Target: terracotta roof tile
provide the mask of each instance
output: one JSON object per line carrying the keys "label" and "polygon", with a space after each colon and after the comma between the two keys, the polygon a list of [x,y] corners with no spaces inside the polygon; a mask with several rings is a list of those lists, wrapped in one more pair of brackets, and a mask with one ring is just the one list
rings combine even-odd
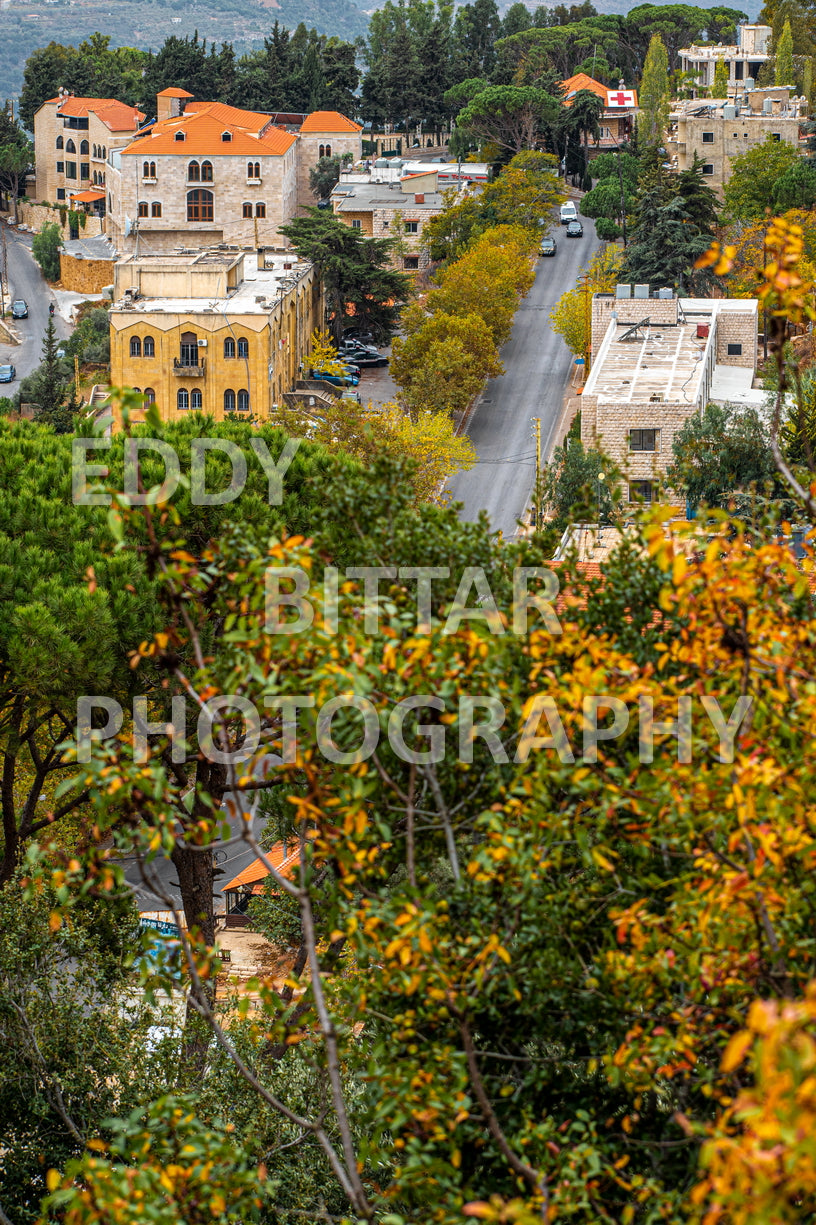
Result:
{"label": "terracotta roof tile", "polygon": [[362,127],[337,111],[316,111],[308,115],[299,131],[306,134],[315,133],[355,133],[361,131]]}
{"label": "terracotta roof tile", "polygon": [[119,102],[114,102],[108,106],[94,110],[99,120],[113,132],[133,130],[147,117],[135,108]]}
{"label": "terracotta roof tile", "polygon": [[195,97],[194,95],[185,90],[175,87],[170,87],[158,93],[156,97],[189,98]]}
{"label": "terracotta roof tile", "polygon": [[582,90],[588,90],[602,98],[605,104],[607,100],[607,88],[586,74],[581,72],[561,82],[561,90],[565,96],[564,105],[571,105],[569,95]]}
{"label": "terracotta roof tile", "polygon": [[[263,128],[268,122],[268,117],[254,112],[244,112],[218,103],[200,104],[206,108],[154,124],[147,135],[137,139],[122,151],[123,155],[146,155],[175,154],[185,157],[244,156],[283,156],[297,139],[296,135],[271,126],[260,135]],[[237,122],[234,116],[247,116],[252,125]],[[231,141],[221,141],[222,134],[225,130],[231,134]],[[184,141],[175,140],[178,131],[184,132]]]}
{"label": "terracotta roof tile", "polygon": [[[283,842],[278,842],[274,846],[264,853],[273,867],[289,880],[300,861],[300,851],[297,845],[289,844],[285,852]],[[269,871],[261,859],[255,859],[252,863],[223,887],[224,892],[261,883],[269,876]]]}

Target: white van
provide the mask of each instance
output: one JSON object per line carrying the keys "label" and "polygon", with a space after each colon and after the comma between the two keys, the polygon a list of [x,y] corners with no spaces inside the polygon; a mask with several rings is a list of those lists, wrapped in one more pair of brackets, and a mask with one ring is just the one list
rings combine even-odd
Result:
{"label": "white van", "polygon": [[575,205],[571,200],[561,205],[560,210],[560,219],[561,225],[565,225],[572,221],[577,220],[577,211]]}

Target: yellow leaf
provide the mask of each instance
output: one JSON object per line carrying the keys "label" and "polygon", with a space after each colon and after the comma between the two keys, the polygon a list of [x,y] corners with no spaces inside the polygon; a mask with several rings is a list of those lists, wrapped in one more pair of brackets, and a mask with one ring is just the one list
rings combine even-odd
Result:
{"label": "yellow leaf", "polygon": [[753,1040],[753,1036],[750,1031],[740,1031],[730,1039],[723,1054],[721,1062],[721,1071],[728,1073],[737,1068],[742,1062]]}
{"label": "yellow leaf", "polygon": [[46,1180],[47,1189],[51,1192],[55,1191],[60,1183],[60,1174],[58,1170],[52,1168],[47,1171]]}
{"label": "yellow leaf", "polygon": [[58,912],[54,911],[50,913],[49,922],[49,928],[52,933],[54,933],[59,930],[62,925],[62,917]]}

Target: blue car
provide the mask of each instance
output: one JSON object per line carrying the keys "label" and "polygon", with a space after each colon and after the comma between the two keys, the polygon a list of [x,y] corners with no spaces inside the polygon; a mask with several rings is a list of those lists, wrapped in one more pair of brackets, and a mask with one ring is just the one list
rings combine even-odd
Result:
{"label": "blue car", "polygon": [[10,383],[16,376],[16,367],[12,364],[0,364],[0,383]]}
{"label": "blue car", "polygon": [[311,377],[316,380],[320,380],[328,382],[337,387],[356,387],[359,383],[359,374],[349,370],[344,375],[333,374],[312,370]]}

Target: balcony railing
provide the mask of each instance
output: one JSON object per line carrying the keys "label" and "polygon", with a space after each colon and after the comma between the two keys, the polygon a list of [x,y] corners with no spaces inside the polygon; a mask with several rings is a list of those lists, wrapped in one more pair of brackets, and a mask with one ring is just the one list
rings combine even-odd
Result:
{"label": "balcony railing", "polygon": [[205,359],[202,358],[195,362],[178,358],[174,358],[173,365],[173,371],[174,375],[184,378],[191,378],[204,377],[205,373]]}

